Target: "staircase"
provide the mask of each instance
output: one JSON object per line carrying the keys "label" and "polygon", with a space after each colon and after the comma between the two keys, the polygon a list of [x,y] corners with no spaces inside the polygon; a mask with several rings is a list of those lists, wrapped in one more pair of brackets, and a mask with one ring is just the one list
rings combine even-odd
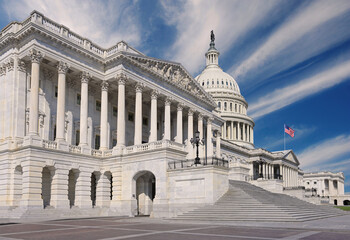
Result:
{"label": "staircase", "polygon": [[230,221],[261,221],[284,222],[300,222],[343,215],[347,214],[343,211],[329,206],[321,206],[312,204],[290,196],[283,194],[272,193],[261,188],[253,185],[247,182],[237,181],[230,180],[229,190],[213,205],[208,205],[182,214],[173,219],[179,220]]}

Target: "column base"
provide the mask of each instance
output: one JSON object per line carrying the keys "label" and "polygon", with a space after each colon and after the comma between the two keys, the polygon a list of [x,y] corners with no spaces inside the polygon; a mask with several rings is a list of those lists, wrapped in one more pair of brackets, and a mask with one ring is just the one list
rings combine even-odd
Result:
{"label": "column base", "polygon": [[120,146],[116,145],[118,146],[113,147],[112,154],[113,155],[122,155],[124,150],[125,146]]}
{"label": "column base", "polygon": [[60,150],[65,151],[69,151],[69,145],[65,140],[61,139],[58,139],[56,140],[57,144],[57,149]]}
{"label": "column base", "polygon": [[81,148],[81,153],[84,154],[91,154],[91,148],[87,145],[82,145]]}
{"label": "column base", "polygon": [[28,135],[24,137],[23,146],[30,146],[28,145],[34,146],[38,146],[42,147],[42,139],[37,135]]}

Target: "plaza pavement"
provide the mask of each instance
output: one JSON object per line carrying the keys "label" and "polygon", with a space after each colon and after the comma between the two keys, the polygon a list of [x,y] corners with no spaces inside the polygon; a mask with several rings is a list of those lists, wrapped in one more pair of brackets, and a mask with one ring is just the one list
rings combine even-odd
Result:
{"label": "plaza pavement", "polygon": [[51,221],[18,223],[14,224],[0,224],[0,240],[28,239],[33,240],[49,239],[50,240],[91,240],[95,239],[108,240],[121,239],[134,240],[138,239],[151,240],[177,240],[181,239],[188,240],[198,239],[203,240],[266,239],[313,239],[317,240],[350,239],[350,215],[300,223],[282,223],[250,222],[188,222],[172,220],[163,220],[137,217],[135,218],[107,217],[83,219],[71,219]]}

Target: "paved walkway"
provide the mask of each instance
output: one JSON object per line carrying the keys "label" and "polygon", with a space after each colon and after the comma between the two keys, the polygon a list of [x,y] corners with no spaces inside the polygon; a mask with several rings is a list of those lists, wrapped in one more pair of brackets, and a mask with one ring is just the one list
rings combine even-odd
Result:
{"label": "paved walkway", "polygon": [[[350,239],[350,215],[346,216],[326,219],[304,223],[303,225],[291,224],[281,224],[277,225],[269,223],[246,223],[230,222],[222,223],[218,222],[212,223],[203,223],[167,221],[145,218],[124,218],[114,217],[49,221],[37,223],[31,223],[9,224],[0,225],[0,240],[26,239],[41,240],[39,239],[62,240],[68,239],[81,240],[88,240],[93,239],[110,240],[125,239],[132,240],[136,239],[153,240],[177,240],[182,239],[187,240],[198,239],[203,240],[266,239],[315,239],[319,240],[326,239]],[[342,223],[341,227],[337,226]]]}

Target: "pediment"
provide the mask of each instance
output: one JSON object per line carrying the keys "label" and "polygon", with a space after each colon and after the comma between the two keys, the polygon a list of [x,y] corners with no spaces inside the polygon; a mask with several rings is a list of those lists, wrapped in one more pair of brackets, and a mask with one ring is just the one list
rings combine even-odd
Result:
{"label": "pediment", "polygon": [[294,164],[298,165],[300,164],[297,157],[296,156],[293,151],[289,151],[289,152],[285,154],[283,158],[290,161],[291,162],[296,163]]}
{"label": "pediment", "polygon": [[126,55],[124,56],[136,65],[158,77],[168,82],[184,91],[205,102],[209,104],[216,108],[216,104],[213,99],[197,82],[187,71],[181,64],[177,63],[169,62],[147,57],[131,55]]}

